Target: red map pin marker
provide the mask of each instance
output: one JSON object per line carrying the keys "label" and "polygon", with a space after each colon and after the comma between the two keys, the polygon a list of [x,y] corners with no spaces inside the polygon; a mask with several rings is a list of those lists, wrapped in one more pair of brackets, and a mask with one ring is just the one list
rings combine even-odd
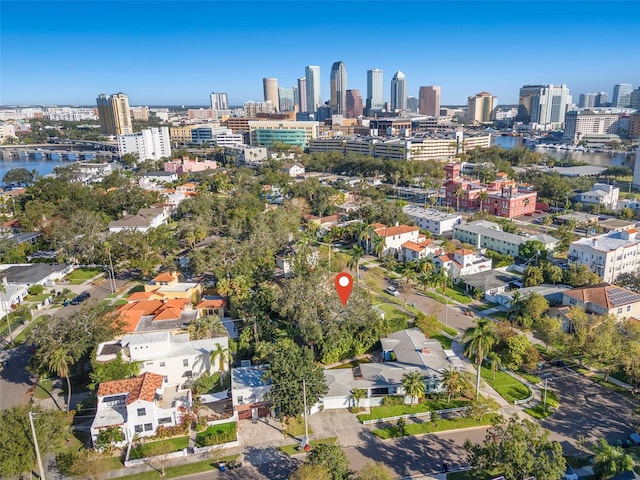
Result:
{"label": "red map pin marker", "polygon": [[351,293],[353,285],[353,278],[349,273],[345,272],[340,272],[335,278],[335,287],[343,305],[346,305],[348,299]]}

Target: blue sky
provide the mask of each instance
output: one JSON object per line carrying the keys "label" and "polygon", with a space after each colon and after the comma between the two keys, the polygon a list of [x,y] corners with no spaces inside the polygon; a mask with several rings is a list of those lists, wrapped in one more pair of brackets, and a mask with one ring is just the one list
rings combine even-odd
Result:
{"label": "blue sky", "polygon": [[237,106],[246,100],[262,100],[262,77],[277,77],[281,86],[293,86],[307,64],[321,66],[323,101],[329,97],[329,72],[333,61],[344,60],[348,75],[348,88],[357,88],[366,96],[366,69],[384,69],[385,99],[389,98],[391,76],[399,69],[406,74],[408,95],[417,96],[419,85],[442,85],[442,104],[465,104],[467,96],[486,90],[499,97],[499,103],[516,103],[520,85],[531,83],[566,83],[576,99],[582,91],[612,91],[614,83],[632,83],[635,89],[640,83],[640,2],[611,2],[589,1],[552,2],[524,1],[497,2],[309,1],[260,2],[240,1],[137,1],[117,2],[89,1],[0,1],[0,104],[94,104],[98,93],[126,92],[132,105],[206,105],[210,91],[227,92],[231,103]]}

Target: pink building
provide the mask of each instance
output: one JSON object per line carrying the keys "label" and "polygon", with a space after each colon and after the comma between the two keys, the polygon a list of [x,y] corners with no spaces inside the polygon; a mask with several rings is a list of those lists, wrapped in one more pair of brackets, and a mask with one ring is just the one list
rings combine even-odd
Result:
{"label": "pink building", "polygon": [[187,157],[183,157],[182,159],[176,159],[164,163],[164,172],[180,173],[189,172],[198,172],[208,170],[212,170],[217,168],[217,162],[205,160],[204,161],[192,160]]}

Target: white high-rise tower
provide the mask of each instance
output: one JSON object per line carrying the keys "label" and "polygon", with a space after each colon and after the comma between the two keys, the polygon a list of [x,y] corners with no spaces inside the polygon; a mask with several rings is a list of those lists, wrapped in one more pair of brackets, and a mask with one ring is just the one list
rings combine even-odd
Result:
{"label": "white high-rise tower", "polygon": [[320,105],[322,104],[321,95],[320,66],[307,66],[305,70],[307,101],[307,113],[315,113]]}

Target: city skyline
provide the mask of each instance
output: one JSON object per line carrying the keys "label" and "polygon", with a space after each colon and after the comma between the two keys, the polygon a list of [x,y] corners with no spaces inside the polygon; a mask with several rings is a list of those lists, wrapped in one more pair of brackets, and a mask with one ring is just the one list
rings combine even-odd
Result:
{"label": "city skyline", "polygon": [[[395,15],[390,23],[387,15],[371,15],[367,9],[386,8],[383,2],[319,2],[322,12],[332,12],[329,29],[321,14],[300,10],[300,21],[283,23],[278,13],[293,2],[126,2],[25,2],[3,1],[0,35],[2,42],[0,103],[7,105],[38,104],[73,104],[90,105],[99,93],[126,92],[132,105],[208,105],[210,92],[227,92],[230,105],[240,105],[244,102],[263,98],[263,78],[277,78],[280,86],[293,87],[309,65],[319,65],[322,103],[329,101],[331,65],[342,60],[349,73],[349,89],[367,92],[367,70],[378,68],[386,72],[383,92],[384,100],[391,101],[390,78],[399,69],[406,75],[406,96],[418,96],[420,86],[441,85],[441,105],[465,105],[469,96],[485,90],[498,97],[501,104],[517,104],[520,86],[528,84],[567,84],[576,101],[580,93],[607,91],[612,96],[614,84],[640,84],[640,63],[633,61],[640,49],[640,40],[633,33],[640,23],[640,4],[636,2],[536,2],[535,10],[526,2],[403,2],[403,15]],[[127,9],[117,22],[96,21],[106,12],[123,8]],[[612,48],[610,38],[625,37]],[[397,37],[397,41],[381,41],[390,35]],[[212,22],[213,16],[225,20]],[[366,13],[367,22],[359,21]]]}

